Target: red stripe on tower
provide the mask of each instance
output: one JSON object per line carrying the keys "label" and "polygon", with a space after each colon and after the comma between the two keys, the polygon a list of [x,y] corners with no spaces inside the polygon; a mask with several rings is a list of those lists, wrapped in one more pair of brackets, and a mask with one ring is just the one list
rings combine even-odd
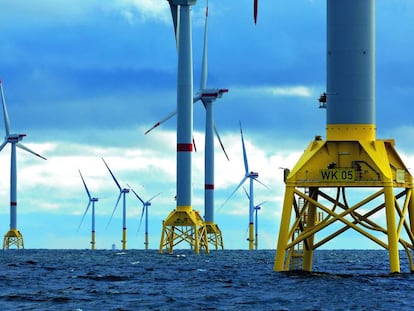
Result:
{"label": "red stripe on tower", "polygon": [[177,146],[177,152],[192,152],[193,150],[193,144],[178,143]]}
{"label": "red stripe on tower", "polygon": [[205,190],[214,190],[214,184],[205,184]]}

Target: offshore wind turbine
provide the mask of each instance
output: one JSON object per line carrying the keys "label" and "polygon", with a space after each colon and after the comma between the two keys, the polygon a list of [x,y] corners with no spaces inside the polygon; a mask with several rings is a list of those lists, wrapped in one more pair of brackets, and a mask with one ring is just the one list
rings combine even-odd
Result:
{"label": "offshore wind turbine", "polygon": [[79,169],[79,173],[83,183],[85,189],[89,199],[89,201],[86,208],[80,223],[78,227],[78,231],[87,213],[90,206],[92,205],[92,214],[91,233],[91,240],[90,245],[91,243],[91,249],[94,250],[95,248],[95,203],[98,202],[98,198],[94,197],[92,197],[84,179],[82,175],[80,170]]}
{"label": "offshore wind turbine", "polygon": [[258,224],[258,212],[261,208],[261,206],[267,202],[262,202],[260,203],[254,207],[255,221],[255,250],[259,249],[258,248],[259,225]]}
{"label": "offshore wind turbine", "polygon": [[6,105],[6,103],[2,82],[0,79],[0,89],[4,119],[6,135],[4,140],[0,147],[0,153],[9,142],[11,145],[11,155],[10,178],[10,230],[5,234],[3,242],[3,249],[7,249],[14,244],[17,248],[24,247],[23,235],[17,228],[17,179],[16,156],[16,147],[17,147],[45,160],[47,159],[36,153],[21,143],[20,142],[27,134],[16,134],[10,133],[10,122]]}
{"label": "offshore wind turbine", "polygon": [[[207,81],[208,70],[207,61],[207,43],[208,35],[207,37],[208,21],[208,2],[207,0],[206,15],[205,23],[204,42],[202,68],[200,84],[200,87],[197,93],[193,98],[193,104],[201,100],[206,107],[205,101],[210,100],[214,101],[217,98],[221,97],[223,93],[228,92],[228,89],[206,89]],[[176,115],[177,113],[177,108],[159,121],[156,122],[152,127],[145,131],[145,135],[147,134]],[[212,125],[214,132],[227,159],[230,160],[225,149],[223,143],[216,127],[213,120],[213,125]],[[176,31],[176,35],[177,45],[178,47],[179,35],[179,23],[176,21],[177,17],[177,13],[172,9],[173,18]],[[170,4],[175,1],[169,0]]]}
{"label": "offshore wind turbine", "polygon": [[[255,237],[255,243],[254,241],[255,250],[259,249],[258,248],[258,212],[261,208],[261,206],[267,201],[264,201],[254,206],[254,219]],[[243,185],[243,189],[248,199],[250,199],[250,197],[247,191]]]}
{"label": "offshore wind turbine", "polygon": [[139,224],[138,231],[139,231],[142,221],[142,219],[145,213],[145,240],[144,245],[145,243],[145,249],[148,250],[149,241],[148,236],[148,207],[151,206],[151,201],[155,198],[161,194],[161,192],[155,195],[149,199],[150,200],[145,201],[131,188],[132,191],[142,204],[142,211]]}
{"label": "offshore wind turbine", "polygon": [[[274,266],[274,271],[283,271],[301,268],[306,271],[312,271],[314,252],[341,234],[352,229],[383,248],[388,252],[389,266],[390,273],[400,273],[400,250],[405,249],[410,271],[414,272],[414,263],[412,251],[414,247],[414,196],[413,177],[396,150],[394,139],[376,139],[375,105],[376,69],[375,19],[376,0],[327,0],[326,5],[327,16],[326,57],[327,87],[320,100],[326,110],[326,140],[319,135],[312,140],[296,164],[285,178],[285,191]],[[345,191],[354,193],[362,187],[368,196],[361,198],[361,192],[356,193],[361,200],[349,206]],[[336,194],[331,194],[336,187]]]}
{"label": "offshore wind turbine", "polygon": [[197,254],[202,247],[209,253],[207,235],[205,222],[198,211],[192,209],[192,157],[193,145],[192,141],[193,127],[193,75],[192,52],[191,6],[195,4],[197,0],[169,0],[172,13],[178,46],[177,99],[177,177],[176,181],[177,193],[176,208],[167,217],[163,222],[161,238],[159,250],[161,254],[165,247],[171,253],[176,244],[183,242],[188,242]]}
{"label": "offshore wind turbine", "polygon": [[259,174],[257,172],[249,171],[249,168],[247,155],[244,140],[241,123],[240,121],[240,131],[242,144],[243,160],[244,160],[245,174],[241,181],[238,185],[222,205],[223,207],[226,203],[234,194],[245,182],[249,178],[249,192],[248,196],[249,202],[249,239],[248,237],[249,245],[249,251],[254,249],[254,216],[253,217],[254,211],[254,194],[253,183],[254,181],[258,182],[267,188],[269,188],[258,179]]}
{"label": "offshore wind turbine", "polygon": [[122,195],[123,199],[123,214],[122,212],[123,218],[122,239],[121,241],[122,243],[122,249],[126,251],[126,245],[127,239],[126,241],[127,236],[126,215],[126,194],[130,192],[128,191],[131,189],[126,188],[122,188],[107,164],[104,159],[103,157],[102,159],[104,163],[111,175],[114,181],[120,192],[118,197],[114,208],[110,219],[108,222],[107,226],[109,226],[110,221],[111,221],[119,202],[121,198]]}
{"label": "offshore wind turbine", "polygon": [[[217,98],[221,98],[224,92],[225,93],[229,91],[226,89],[207,89],[208,67],[208,0],[206,6],[205,26],[204,37],[204,44],[202,62],[202,66],[200,84],[200,89],[196,97],[199,97],[203,103],[206,111],[205,132],[205,214],[205,220],[209,242],[213,244],[217,250],[219,247],[224,248],[222,236],[222,233],[218,226],[214,220],[214,162],[214,129],[222,147],[223,151],[225,151],[214,124],[214,106],[213,104]],[[226,153],[225,152],[227,159],[229,159]]]}
{"label": "offshore wind turbine", "polygon": [[[217,138],[224,153],[227,159],[229,159],[219,134],[214,123],[214,108],[213,104],[216,99],[222,97],[223,93],[229,92],[227,89],[220,89],[216,88],[210,89],[207,88],[208,68],[208,1],[206,1],[205,29],[204,34],[204,41],[200,87],[197,93],[193,98],[193,103],[201,100],[206,110],[205,133],[205,212],[204,216],[210,243],[215,245],[216,250],[219,246],[223,249],[223,244],[221,231],[218,226],[214,221],[214,133]],[[146,134],[174,116],[177,111],[173,111],[160,121],[156,123],[144,133]]]}

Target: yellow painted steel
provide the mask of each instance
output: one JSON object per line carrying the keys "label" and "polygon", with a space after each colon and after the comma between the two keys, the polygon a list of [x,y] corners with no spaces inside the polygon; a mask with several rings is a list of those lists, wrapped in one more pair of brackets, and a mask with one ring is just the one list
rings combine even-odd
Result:
{"label": "yellow painted steel", "polygon": [[4,236],[3,245],[3,249],[8,249],[12,247],[13,246],[17,247],[17,249],[21,249],[20,248],[24,249],[24,245],[23,236],[19,230],[15,229],[10,229]]}
{"label": "yellow painted steel", "polygon": [[254,242],[254,223],[249,223],[249,239],[248,237],[249,243],[249,250],[253,250],[255,249]]}
{"label": "yellow painted steel", "polygon": [[394,194],[392,185],[384,186],[386,219],[387,223],[388,243],[389,258],[390,266],[390,272],[395,273],[400,272],[400,267],[398,249],[398,242],[396,224],[396,219],[394,201]]}
{"label": "yellow painted steel", "polygon": [[148,250],[149,241],[148,237],[148,233],[146,231],[145,236],[145,240],[144,245],[145,243],[145,249]]}
{"label": "yellow painted steel", "polygon": [[198,211],[193,210],[191,206],[177,206],[177,208],[170,213],[167,218],[163,221],[161,238],[159,250],[161,254],[165,248],[170,253],[172,253],[175,246],[183,242],[187,242],[194,251],[198,254],[200,250],[204,249],[207,254],[209,249],[206,224]]}
{"label": "yellow painted steel", "polygon": [[[314,236],[312,235],[305,240],[306,241],[305,245],[308,246],[303,249],[303,270],[310,271],[312,271],[313,257],[313,252]],[[308,211],[305,224],[307,228],[311,228],[315,226],[316,224],[316,206],[313,204],[308,202],[309,206],[308,207]],[[317,192],[317,188],[312,188],[310,194],[311,197],[316,200]]]}
{"label": "yellow painted steel", "polygon": [[220,247],[223,251],[224,247],[222,233],[218,225],[212,222],[205,222],[207,234],[208,241],[209,245],[212,245],[217,251]]}
{"label": "yellow painted steel", "polygon": [[344,141],[359,140],[374,141],[376,136],[376,128],[375,124],[328,124],[326,130],[327,140],[332,141],[340,140]]}
{"label": "yellow painted steel", "polygon": [[[408,207],[409,215],[408,213],[409,219],[409,224],[405,224],[405,226],[408,226],[414,230],[414,199],[412,200],[408,200]],[[412,192],[414,191],[410,191],[410,195],[413,196],[414,194]]]}
{"label": "yellow painted steel", "polygon": [[126,250],[127,248],[127,229],[125,228],[123,228],[122,235],[122,250]]}
{"label": "yellow painted steel", "polygon": [[91,249],[94,250],[95,250],[95,233],[96,232],[92,231],[91,236]]}
{"label": "yellow painted steel", "polygon": [[[371,135],[375,135],[375,129],[367,127],[365,136],[361,139],[354,139],[353,135],[362,130],[365,125],[352,127],[347,133],[343,127],[332,129],[329,137],[336,139],[323,141],[319,136],[310,143],[297,163],[286,178],[286,187],[274,266],[275,271],[298,269],[296,263],[300,258],[302,270],[312,271],[313,252],[348,230],[355,231],[388,251],[390,272],[400,272],[399,245],[407,252],[411,271],[414,271],[412,255],[414,248],[414,194],[412,177],[395,149],[393,140],[370,140]],[[316,219],[323,213],[322,220]],[[308,193],[299,189],[309,189]]]}
{"label": "yellow painted steel", "polygon": [[287,267],[284,266],[285,262],[289,265],[290,255],[288,258],[286,255],[286,250],[288,250],[286,246],[288,243],[289,238],[293,235],[293,231],[289,234],[290,221],[293,203],[294,201],[294,187],[290,186],[286,184],[284,204],[283,206],[282,215],[280,226],[279,235],[277,246],[276,256],[274,264],[274,271],[280,271],[287,270]]}

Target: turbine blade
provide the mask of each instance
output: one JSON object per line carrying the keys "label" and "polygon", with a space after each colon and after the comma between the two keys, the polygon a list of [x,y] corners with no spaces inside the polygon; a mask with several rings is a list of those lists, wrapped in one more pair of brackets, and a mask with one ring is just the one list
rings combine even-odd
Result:
{"label": "turbine blade", "polygon": [[122,189],[120,185],[114,175],[105,161],[103,157],[102,159],[110,173],[113,179],[120,191],[122,191]]}
{"label": "turbine blade", "polygon": [[80,175],[86,191],[88,196],[90,200],[92,199],[89,191],[82,175],[80,170],[78,170]]}
{"label": "turbine blade", "polygon": [[10,134],[10,123],[7,109],[6,104],[3,88],[1,79],[0,82],[0,87],[2,102],[3,111],[4,119],[5,124],[6,136],[9,136]]}
{"label": "turbine blade", "polygon": [[208,61],[207,57],[208,51],[208,0],[207,0],[206,9],[205,21],[204,38],[204,44],[202,62],[202,66],[200,84],[200,90],[206,89],[207,84],[208,68]]}
{"label": "turbine blade", "polygon": [[265,184],[259,180],[255,178],[253,179],[262,185],[269,190],[270,190],[272,189]]}
{"label": "turbine blade", "polygon": [[1,152],[3,148],[7,145],[8,142],[7,139],[1,144],[0,148],[0,152]]}
{"label": "turbine blade", "polygon": [[178,48],[178,36],[179,30],[178,32],[179,20],[179,12],[178,7],[175,3],[174,5],[172,0],[168,0],[170,6],[173,22],[175,35],[177,48]]}
{"label": "turbine blade", "polygon": [[197,150],[195,142],[194,135],[192,139],[192,140],[194,148],[194,152],[197,152]]}
{"label": "turbine blade", "polygon": [[229,161],[229,158],[227,153],[225,149],[219,134],[216,128],[215,123],[214,125],[214,131],[216,136],[219,141],[221,148],[223,151],[228,161]]}
{"label": "turbine blade", "polygon": [[243,186],[244,191],[248,199],[250,200],[250,197],[245,187]]}
{"label": "turbine blade", "polygon": [[77,229],[78,232],[83,222],[89,208],[91,203],[91,200],[90,200],[86,208],[80,223]]}
{"label": "turbine blade", "polygon": [[257,23],[258,7],[258,0],[254,0],[254,21],[255,25]]}
{"label": "turbine blade", "polygon": [[247,176],[245,176],[234,190],[230,195],[220,207],[221,208],[227,203],[234,194],[243,184],[247,178]]}
{"label": "turbine blade", "polygon": [[[202,99],[202,95],[201,93],[197,93],[193,98],[193,104]],[[205,106],[205,105],[203,102],[204,106]]]}
{"label": "turbine blade", "polygon": [[245,235],[247,242],[249,239],[249,224],[246,228]]}
{"label": "turbine blade", "polygon": [[264,201],[256,205],[256,207],[259,207],[264,204],[268,202],[266,201]]}
{"label": "turbine blade", "polygon": [[177,114],[177,111],[176,110],[174,111],[169,114],[164,118],[158,122],[156,123],[149,129],[144,133],[145,135],[149,133],[151,131],[156,128],[160,125],[162,124]]}
{"label": "turbine blade", "polygon": [[145,204],[143,204],[142,211],[139,224],[137,232],[138,233],[140,229],[144,213],[145,209]]}
{"label": "turbine blade", "polygon": [[151,201],[162,193],[162,192],[159,193],[150,198],[147,202],[147,203],[151,202]]}
{"label": "turbine blade", "polygon": [[[152,131],[152,130],[156,128],[177,114],[177,110],[172,111],[174,112],[169,113],[166,117],[159,121],[155,123],[152,127],[145,131],[145,135]],[[193,104],[196,102],[201,99],[201,95],[197,94],[197,95],[193,97]]]}
{"label": "turbine blade", "polygon": [[32,154],[45,160],[47,160],[46,158],[33,151],[24,145],[20,143],[16,143],[16,146],[30,153],[32,153]]}
{"label": "turbine blade", "polygon": [[129,183],[128,186],[135,195],[141,202],[142,204],[146,204],[145,203],[141,198],[134,190],[132,187],[130,187]]}
{"label": "turbine blade", "polygon": [[241,123],[239,120],[240,126],[240,130],[242,143],[243,155],[245,170],[246,175],[248,175],[249,171],[247,156],[244,140],[242,129]]}
{"label": "turbine blade", "polygon": [[122,193],[121,191],[118,197],[114,208],[111,216],[107,224],[106,228],[108,227],[112,219],[117,207],[121,197]]}

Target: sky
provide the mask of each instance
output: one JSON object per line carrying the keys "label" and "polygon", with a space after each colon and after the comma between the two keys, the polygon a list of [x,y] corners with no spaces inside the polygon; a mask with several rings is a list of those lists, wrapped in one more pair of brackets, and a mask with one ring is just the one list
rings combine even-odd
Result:
{"label": "sky", "polygon": [[[176,177],[176,118],[171,119],[146,136],[144,131],[176,109],[177,57],[173,26],[168,2],[163,0],[106,0],[38,1],[2,0],[0,7],[0,72],[9,114],[12,132],[27,133],[22,143],[45,157],[46,161],[18,149],[18,203],[17,225],[23,235],[26,248],[90,248],[91,211],[77,230],[88,201],[78,170],[82,172],[91,194],[100,199],[96,204],[96,248],[121,247],[122,213],[120,204],[109,222],[119,192],[101,158],[103,157],[122,186],[129,185],[145,200],[161,192],[152,202],[149,212],[149,248],[159,249],[162,222],[175,207]],[[276,1],[260,0],[257,26],[253,21],[253,0],[209,0],[209,65],[208,86],[230,89],[215,105],[215,123],[230,159],[226,159],[216,140],[215,203],[215,221],[222,230],[225,249],[247,249],[248,201],[242,189],[222,206],[244,175],[239,120],[242,125],[250,169],[259,173],[259,179],[271,189],[255,184],[255,203],[264,202],[259,214],[259,249],[272,249],[276,247],[284,190],[282,167],[292,168],[310,141],[317,135],[325,136],[326,111],[318,108],[317,100],[326,87],[326,1],[316,0]],[[414,2],[410,0],[378,0],[376,10],[376,110],[377,138],[395,138],[397,149],[409,168],[414,168],[414,126],[409,108],[412,103],[414,57],[413,22]],[[193,207],[203,215],[204,164],[204,108],[198,102],[194,107],[194,136],[197,152],[193,152]],[[192,11],[194,90],[199,87],[206,1],[198,0]],[[6,146],[0,154],[0,233],[9,231],[10,146]],[[127,199],[128,248],[144,249],[144,226],[139,227],[142,205],[132,194]],[[350,231],[326,246],[330,248],[370,248],[376,246]],[[0,118],[0,130],[5,132],[3,118]]]}

